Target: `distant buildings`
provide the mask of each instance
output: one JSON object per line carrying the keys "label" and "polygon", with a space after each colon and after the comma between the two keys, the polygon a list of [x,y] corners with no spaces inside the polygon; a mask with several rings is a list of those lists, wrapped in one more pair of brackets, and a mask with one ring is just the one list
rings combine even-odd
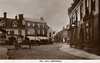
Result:
{"label": "distant buildings", "polygon": [[[28,18],[24,18],[24,19],[26,23],[25,25],[27,26],[25,26],[26,32],[26,36],[29,36],[27,37],[32,36],[39,38],[43,39],[42,38],[42,37],[46,37],[44,38],[49,37],[48,35],[48,31],[50,28],[44,20],[45,19],[34,19]],[[34,37],[34,39],[35,39],[35,38]]]}
{"label": "distant buildings", "polygon": [[65,26],[67,27],[62,29],[62,30],[55,34],[55,41],[59,43],[64,43],[67,42],[65,43],[69,42],[66,40],[69,40],[68,32],[68,28],[67,30],[68,26]]}
{"label": "distant buildings", "polygon": [[[49,41],[49,34],[53,32],[54,31],[49,31],[50,28],[47,24],[42,17],[39,19],[26,18],[22,15],[24,14],[20,14],[17,16],[14,17],[16,18],[7,18],[7,14],[8,13],[4,12],[4,16],[2,17],[0,17],[0,27],[1,31],[0,29],[1,33],[0,35],[1,37],[0,38],[1,40],[3,35],[5,39],[8,40],[12,37],[16,38],[16,40],[21,39],[22,40],[26,38],[24,37],[28,37],[30,40],[43,39],[48,39]],[[13,45],[13,42],[12,43]]]}
{"label": "distant buildings", "polygon": [[41,36],[47,36],[47,34],[49,27],[46,22],[39,19],[35,19],[25,18],[26,26],[26,28],[25,26],[27,33],[26,31],[26,35]]}
{"label": "distant buildings", "polygon": [[99,30],[100,26],[100,17],[99,19],[100,15],[100,1],[98,0],[73,0],[74,2],[71,7],[70,7],[68,11],[70,20],[70,30],[69,28],[70,32],[70,37],[71,41],[70,39],[70,44],[72,47],[79,48],[95,53],[100,54],[100,48],[99,43],[100,45],[99,41],[100,43],[100,28]]}

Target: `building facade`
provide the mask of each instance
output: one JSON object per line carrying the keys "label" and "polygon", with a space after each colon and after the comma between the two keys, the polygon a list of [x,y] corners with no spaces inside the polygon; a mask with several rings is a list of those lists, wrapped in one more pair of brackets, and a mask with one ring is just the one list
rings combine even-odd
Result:
{"label": "building facade", "polygon": [[[44,20],[45,19],[41,17],[40,19],[25,18],[22,13],[21,15],[20,13],[17,17],[16,15],[15,18],[7,18],[7,14],[5,11],[3,17],[0,17],[0,29],[3,30],[4,30],[4,32],[2,31],[1,30],[2,34],[1,32],[0,36],[5,35],[5,40],[10,40],[13,36],[18,42],[18,40],[22,42],[24,39],[25,41],[26,36],[27,38],[28,36],[29,40],[40,40],[44,39],[45,40],[49,40],[50,36],[49,38],[50,34],[51,33],[54,31],[50,31],[49,32],[50,28]],[[10,44],[14,44],[10,41],[8,41],[12,43]],[[4,33],[6,34],[3,34]]]}
{"label": "building facade", "polygon": [[42,39],[42,37],[48,38],[46,37],[48,37],[48,33],[49,27],[45,21],[43,20],[45,19],[34,19],[28,18],[24,18],[26,25],[25,23],[26,27],[25,25],[26,32],[26,36],[31,36],[37,38]]}
{"label": "building facade", "polygon": [[[70,7],[68,11],[69,13],[70,22],[70,26],[71,40],[70,45],[71,43],[72,47],[80,48],[85,50],[90,51],[94,53],[100,54],[100,48],[99,46],[100,42],[99,44],[100,40],[100,29],[99,31],[100,25],[100,21],[99,23],[100,17],[99,19],[100,15],[100,11],[99,8],[100,10],[99,4],[100,6],[100,1],[98,0],[73,0],[74,2],[71,7]],[[93,51],[99,51],[98,53]]]}
{"label": "building facade", "polygon": [[[0,28],[6,31],[5,37],[6,36],[5,40],[7,41],[8,40],[12,37],[13,37],[17,40],[20,38],[24,38],[25,36],[25,23],[24,25],[21,23],[23,20],[21,16],[23,14],[19,14],[19,18],[18,20],[16,15],[15,18],[7,18],[7,14],[8,13],[4,12],[4,16],[0,18]],[[12,44],[13,44],[13,43],[12,42]]]}

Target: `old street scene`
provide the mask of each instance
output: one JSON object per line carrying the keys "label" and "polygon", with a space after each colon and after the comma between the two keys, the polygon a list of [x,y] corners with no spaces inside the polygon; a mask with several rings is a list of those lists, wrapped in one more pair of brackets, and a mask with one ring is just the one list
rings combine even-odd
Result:
{"label": "old street scene", "polygon": [[72,59],[96,59],[100,59],[100,16],[100,0],[9,0],[0,0],[0,57],[1,61],[3,59],[65,59],[63,60]]}

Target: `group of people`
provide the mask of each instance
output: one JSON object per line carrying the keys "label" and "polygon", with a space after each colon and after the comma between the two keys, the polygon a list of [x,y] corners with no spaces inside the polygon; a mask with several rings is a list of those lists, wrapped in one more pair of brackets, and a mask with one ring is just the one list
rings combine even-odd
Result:
{"label": "group of people", "polygon": [[17,41],[15,37],[11,37],[10,41],[14,43],[12,44],[16,47],[14,48],[17,49],[21,48],[22,43],[25,42],[26,44],[26,41],[29,46],[30,49],[31,47],[31,41],[26,37],[25,36],[25,40],[19,39]]}

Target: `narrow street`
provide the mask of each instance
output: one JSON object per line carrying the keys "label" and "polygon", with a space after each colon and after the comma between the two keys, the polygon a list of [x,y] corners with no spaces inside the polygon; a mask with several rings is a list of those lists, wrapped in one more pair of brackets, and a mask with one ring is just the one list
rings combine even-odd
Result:
{"label": "narrow street", "polygon": [[82,58],[74,56],[70,54],[64,52],[60,50],[59,51],[59,47],[62,45],[41,45],[39,46],[32,46],[32,49],[25,48],[23,49],[13,50],[9,50],[8,55],[9,55],[11,59],[82,59]]}

